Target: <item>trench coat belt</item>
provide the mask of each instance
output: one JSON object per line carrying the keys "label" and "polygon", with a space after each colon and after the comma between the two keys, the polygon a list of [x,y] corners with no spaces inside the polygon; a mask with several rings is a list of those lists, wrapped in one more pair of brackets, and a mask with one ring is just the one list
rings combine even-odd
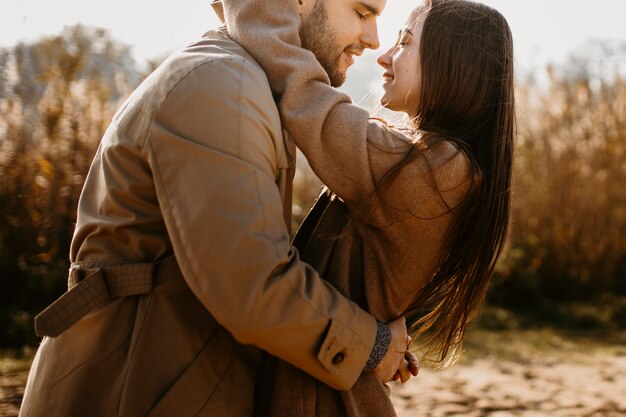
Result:
{"label": "trench coat belt", "polygon": [[160,270],[164,262],[152,263],[122,264],[118,265],[87,267],[77,264],[72,265],[69,272],[68,285],[68,291],[55,301],[35,318],[35,331],[38,336],[47,336],[54,337],[58,336],[94,309],[104,305],[115,298],[120,297],[146,294],[152,289],[154,280],[157,270]]}

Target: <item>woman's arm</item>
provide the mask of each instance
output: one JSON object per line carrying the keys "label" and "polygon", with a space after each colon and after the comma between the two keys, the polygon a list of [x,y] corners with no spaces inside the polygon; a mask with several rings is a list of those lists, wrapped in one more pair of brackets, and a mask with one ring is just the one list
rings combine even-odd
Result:
{"label": "woman's arm", "polygon": [[223,0],[226,24],[231,37],[249,51],[265,70],[274,94],[279,98],[279,108],[283,125],[307,158],[313,170],[327,186],[353,209],[361,208],[370,201],[380,178],[404,157],[410,145],[410,140],[400,132],[370,118],[366,110],[351,104],[350,97],[333,89],[330,85],[328,76],[311,52],[300,47],[299,29],[300,21],[295,0]]}

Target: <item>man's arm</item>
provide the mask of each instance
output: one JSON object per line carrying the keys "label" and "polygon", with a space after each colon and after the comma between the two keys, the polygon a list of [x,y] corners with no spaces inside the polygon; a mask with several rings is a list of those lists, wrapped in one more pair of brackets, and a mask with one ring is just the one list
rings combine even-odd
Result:
{"label": "man's arm", "polygon": [[220,59],[199,66],[183,79],[169,95],[152,127],[149,141],[145,145],[165,223],[183,274],[192,291],[219,322],[241,343],[253,344],[290,363],[338,390],[350,388],[361,372],[373,346],[376,332],[376,320],[319,277],[311,267],[299,260],[298,253],[292,248],[282,214],[282,203],[275,181],[277,171],[275,146],[276,136],[270,111],[275,111],[270,92],[259,88],[266,83],[257,69],[244,60]]}

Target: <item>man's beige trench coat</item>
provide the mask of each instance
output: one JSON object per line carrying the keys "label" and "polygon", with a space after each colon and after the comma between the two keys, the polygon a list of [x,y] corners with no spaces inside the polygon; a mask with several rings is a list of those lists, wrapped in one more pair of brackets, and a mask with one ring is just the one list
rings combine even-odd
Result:
{"label": "man's beige trench coat", "polygon": [[49,308],[35,322],[39,334],[46,335],[35,358],[25,392],[20,416],[251,416],[255,376],[262,348],[335,388],[347,389],[357,380],[370,352],[376,335],[376,321],[329,285],[291,249],[288,229],[294,148],[284,135],[265,74],[249,55],[222,32],[212,31],[200,41],[173,55],[134,92],[114,117],[97,151],[80,200],[76,229],[71,251],[70,290]]}

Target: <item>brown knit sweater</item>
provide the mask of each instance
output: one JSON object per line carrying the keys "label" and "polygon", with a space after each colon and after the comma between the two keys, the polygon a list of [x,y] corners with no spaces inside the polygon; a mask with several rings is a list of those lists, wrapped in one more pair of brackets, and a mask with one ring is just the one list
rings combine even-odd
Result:
{"label": "brown knit sweater", "polygon": [[[458,206],[469,190],[470,166],[467,157],[449,142],[413,131],[393,128],[370,118],[367,111],[352,104],[349,96],[330,88],[328,77],[311,52],[301,48],[298,30],[300,22],[295,0],[223,0],[227,27],[231,37],[249,51],[264,69],[278,102],[283,125],[306,157],[313,170],[333,193],[319,199],[296,238],[302,257],[336,287],[369,311],[380,321],[387,322],[413,308],[418,292],[431,278],[438,268],[443,244],[456,212],[450,209]],[[388,389],[370,374],[363,373],[351,390],[338,392],[285,363],[273,359],[261,373],[260,380],[265,383],[259,407],[265,416],[395,416]],[[377,193],[384,175],[404,160],[408,152],[416,146],[422,155],[405,166],[384,193]]]}

